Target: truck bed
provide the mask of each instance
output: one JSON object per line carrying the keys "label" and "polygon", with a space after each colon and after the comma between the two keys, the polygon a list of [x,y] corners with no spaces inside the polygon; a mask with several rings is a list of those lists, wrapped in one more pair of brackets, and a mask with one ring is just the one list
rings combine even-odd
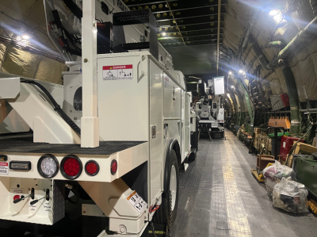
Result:
{"label": "truck bed", "polygon": [[4,154],[7,153],[60,153],[75,154],[98,155],[108,155],[131,148],[132,147],[145,143],[145,141],[101,141],[99,148],[82,148],[77,144],[57,144],[37,143],[33,143],[33,137],[28,137],[26,138],[18,138],[6,139],[0,140],[0,153]]}

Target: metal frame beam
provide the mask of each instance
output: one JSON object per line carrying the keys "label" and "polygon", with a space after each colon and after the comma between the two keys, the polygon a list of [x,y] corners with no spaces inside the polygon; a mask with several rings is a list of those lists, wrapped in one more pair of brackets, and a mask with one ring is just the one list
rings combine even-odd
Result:
{"label": "metal frame beam", "polygon": [[[206,29],[208,30],[191,31],[186,32],[182,32],[182,34],[184,37],[199,36],[216,35],[217,35],[217,31],[212,29]],[[179,33],[173,32],[175,33],[167,33],[166,36],[163,36],[162,33],[159,32],[157,35],[158,37],[162,37],[158,39],[160,40],[166,38],[177,38],[181,37]],[[223,34],[223,30],[222,31],[221,29],[220,34]]]}
{"label": "metal frame beam", "polygon": [[[217,36],[215,35],[210,35],[208,36],[200,36],[188,37],[184,37],[185,42],[186,41],[190,41],[205,40],[217,40]],[[166,38],[164,39],[160,39],[161,44],[162,43],[176,42],[180,42],[183,41],[179,38]],[[222,39],[224,38],[219,38]],[[221,55],[223,55],[222,53]]]}
{"label": "metal frame beam", "polygon": [[[164,3],[165,5],[166,1],[164,0],[134,0],[136,1],[128,0],[124,0],[124,3],[129,7],[142,5],[151,4],[155,4]],[[182,0],[166,0],[169,2],[179,2]]]}
{"label": "metal frame beam", "polygon": [[[202,8],[189,10],[177,11],[172,11],[173,17],[171,14],[165,13],[162,14],[160,13],[155,14],[156,20],[159,21],[175,20],[176,19],[196,18],[198,16],[205,16],[218,15],[218,12],[216,8],[212,7],[210,8]],[[224,6],[223,8],[222,6],[220,14],[222,14],[226,13]],[[174,15],[174,19],[173,18]]]}
{"label": "metal frame beam", "polygon": [[[213,7],[217,7],[218,5],[219,4],[215,1],[217,0],[209,1],[201,0],[198,0],[194,1],[181,1],[169,2],[168,6],[166,2],[166,4],[161,3],[153,4],[150,3],[145,5],[139,5],[131,6],[130,9],[133,10],[151,9],[153,14],[159,13],[163,13],[167,12],[168,14],[169,10],[169,6],[172,11],[179,11],[193,9],[201,8],[208,7],[206,8]],[[224,6],[227,3],[223,3]]]}
{"label": "metal frame beam", "polygon": [[176,23],[176,27],[178,31],[178,32],[180,35],[183,41],[183,42],[185,45],[186,47],[186,43],[183,38],[182,33],[180,30],[178,25],[177,24],[176,20],[174,16],[174,13],[172,11],[168,2],[168,0],[165,0],[167,5],[168,6],[170,11],[170,15],[173,17],[173,21]]}
{"label": "metal frame beam", "polygon": [[[173,33],[181,31],[182,32],[198,31],[202,30],[211,29],[209,30],[214,30],[216,31],[218,27],[217,24],[213,23],[207,23],[203,24],[196,25],[184,26],[172,27],[160,28],[159,27],[158,32]],[[221,27],[222,30],[225,27]]]}
{"label": "metal frame beam", "polygon": [[[202,24],[207,23],[215,23],[215,25],[218,21],[217,16],[216,18],[213,14],[212,16],[197,17],[193,18],[183,19],[176,20],[178,26],[185,26]],[[176,26],[176,22],[175,24],[172,20],[167,20],[169,21],[161,21],[157,22],[158,28],[170,27],[171,26]],[[222,24],[224,21],[224,17],[222,14],[221,19]]]}
{"label": "metal frame beam", "polygon": [[[199,42],[187,42],[187,45],[185,45],[181,42],[175,43],[170,43],[164,44],[162,45],[166,48],[177,47],[192,46],[205,44],[203,45],[215,45],[216,47],[217,43],[215,43],[208,41],[201,41]],[[219,43],[222,44],[222,41]]]}
{"label": "metal frame beam", "polygon": [[220,22],[221,18],[221,2],[223,1],[219,0],[218,1],[218,29],[217,38],[218,36],[217,43],[217,77],[219,74],[219,69],[220,53],[220,34],[221,20]]}
{"label": "metal frame beam", "polygon": [[83,3],[82,33],[82,56],[83,62],[82,69],[83,75],[82,79],[83,101],[83,108],[81,122],[81,147],[90,148],[94,148],[99,146],[99,122],[97,110],[98,110],[97,91],[97,70],[96,66],[97,50],[97,24],[95,20],[95,0],[85,0]]}

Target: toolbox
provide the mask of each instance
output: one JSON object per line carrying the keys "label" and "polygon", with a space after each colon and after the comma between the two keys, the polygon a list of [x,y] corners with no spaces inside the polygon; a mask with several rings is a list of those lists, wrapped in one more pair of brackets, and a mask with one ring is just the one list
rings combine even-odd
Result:
{"label": "toolbox", "polygon": [[317,160],[314,156],[310,155],[294,155],[294,170],[296,174],[296,177],[297,181],[305,185],[309,192],[317,198]]}

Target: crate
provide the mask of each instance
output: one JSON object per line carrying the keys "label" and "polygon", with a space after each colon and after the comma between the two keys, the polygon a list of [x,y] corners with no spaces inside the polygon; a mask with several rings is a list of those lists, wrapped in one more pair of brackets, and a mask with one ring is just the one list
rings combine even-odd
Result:
{"label": "crate", "polygon": [[266,167],[269,163],[273,163],[275,162],[275,158],[274,156],[266,155],[257,155],[257,166],[256,166],[258,173]]}
{"label": "crate", "polygon": [[289,167],[292,167],[293,163],[293,155],[296,154],[311,154],[315,152],[317,152],[317,147],[304,143],[300,142],[297,144],[295,149],[290,156],[286,159],[285,164],[286,165]]}
{"label": "crate", "polygon": [[281,140],[281,144],[280,151],[281,159],[284,161],[286,161],[287,156],[289,152],[293,146],[294,143],[299,140],[299,138],[283,136]]}
{"label": "crate", "polygon": [[296,174],[296,178],[298,182],[304,184],[308,191],[316,198],[317,196],[317,184],[316,186],[317,180],[317,173],[316,164],[317,160],[311,155],[294,155],[297,156],[295,161],[294,162],[294,170]]}
{"label": "crate", "polygon": [[315,152],[317,152],[317,147],[307,144],[300,142],[298,142],[295,149],[292,153],[286,160],[286,165],[290,167],[292,167],[293,159],[293,155],[296,154],[311,154]]}
{"label": "crate", "polygon": [[257,138],[260,133],[261,135],[261,129],[259,128],[254,128],[254,134],[255,136],[253,137]]}
{"label": "crate", "polygon": [[266,154],[270,154],[272,150],[271,139],[270,137],[265,134],[258,134],[255,139],[254,144],[254,148],[255,148],[260,152],[264,151],[263,150],[263,146],[266,151]]}

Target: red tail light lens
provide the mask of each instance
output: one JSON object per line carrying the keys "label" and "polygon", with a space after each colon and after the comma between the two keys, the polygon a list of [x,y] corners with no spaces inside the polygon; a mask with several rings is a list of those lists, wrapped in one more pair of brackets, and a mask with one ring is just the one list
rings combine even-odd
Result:
{"label": "red tail light lens", "polygon": [[70,176],[74,176],[78,174],[80,171],[80,165],[79,163],[76,159],[72,158],[71,158],[66,160],[63,167],[66,174]]}
{"label": "red tail light lens", "polygon": [[116,160],[112,160],[111,165],[111,174],[114,175],[117,171],[118,165]]}
{"label": "red tail light lens", "polygon": [[90,160],[92,161],[88,161],[85,166],[85,170],[88,175],[93,176],[97,175],[99,171],[99,165],[96,161]]}
{"label": "red tail light lens", "polygon": [[65,178],[70,179],[75,179],[79,177],[81,175],[82,171],[82,163],[80,159],[77,156],[71,155],[64,157],[61,163],[61,172]]}
{"label": "red tail light lens", "polygon": [[13,198],[14,201],[18,199],[20,199],[20,195],[15,195]]}

